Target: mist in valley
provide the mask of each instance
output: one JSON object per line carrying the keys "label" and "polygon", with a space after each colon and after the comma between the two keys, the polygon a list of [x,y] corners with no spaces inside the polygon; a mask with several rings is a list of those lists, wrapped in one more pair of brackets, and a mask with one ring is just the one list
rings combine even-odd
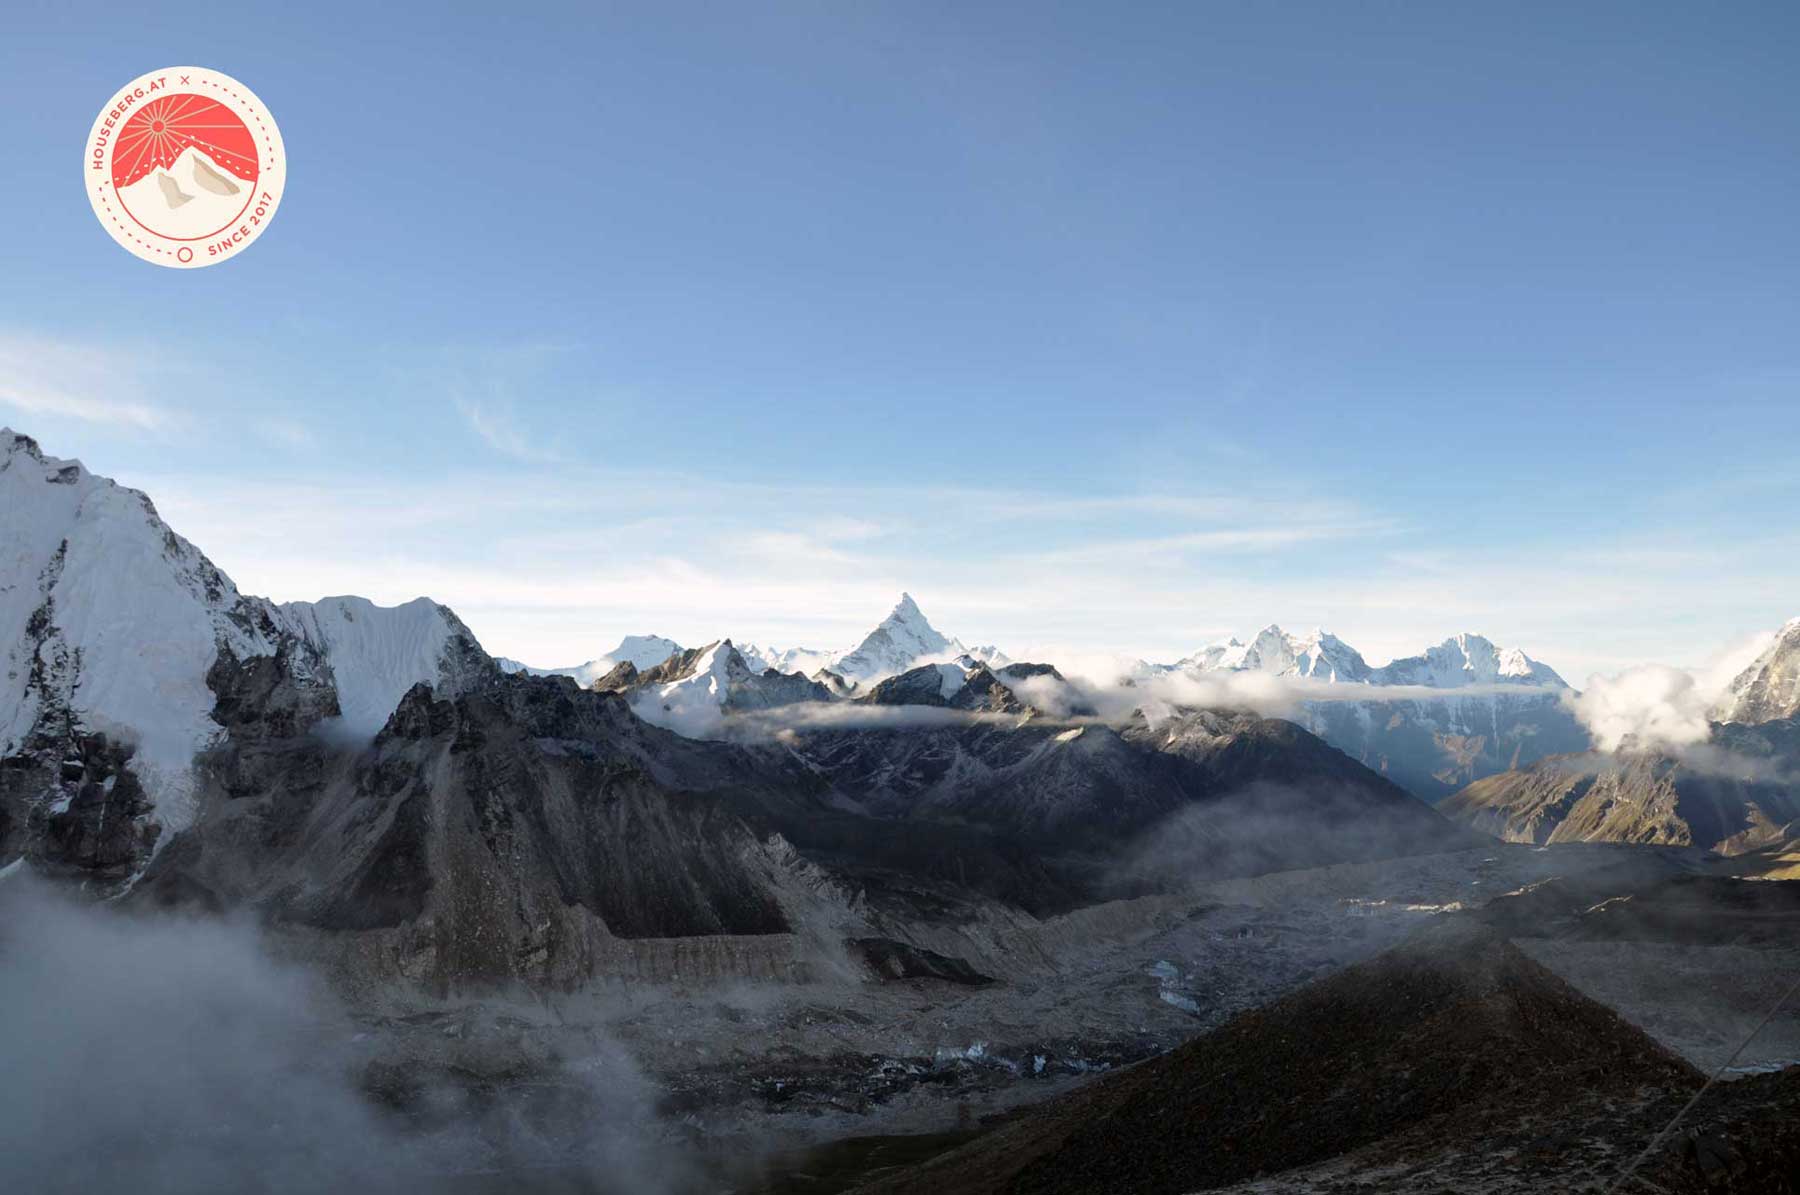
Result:
{"label": "mist in valley", "polygon": [[[324,1190],[528,1190],[661,1195],[693,1189],[698,1169],[657,1121],[658,1092],[621,1048],[590,1030],[581,1056],[547,1059],[544,1073],[507,1078],[508,1058],[485,1081],[452,1082],[449,1069],[413,1065],[383,1030],[359,1019],[312,974],[273,957],[257,927],[245,918],[208,919],[122,911],[73,899],[16,873],[0,883],[0,1188],[24,1192],[314,1192]],[[436,1034],[458,1032],[448,1018]]]}

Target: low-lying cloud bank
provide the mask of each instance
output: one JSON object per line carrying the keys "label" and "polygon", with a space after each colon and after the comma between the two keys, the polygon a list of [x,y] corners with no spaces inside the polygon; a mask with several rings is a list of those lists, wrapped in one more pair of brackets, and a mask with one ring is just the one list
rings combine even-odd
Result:
{"label": "low-lying cloud bank", "polygon": [[1726,648],[1700,669],[1682,669],[1660,664],[1648,664],[1610,675],[1592,675],[1580,692],[1566,695],[1565,701],[1590,734],[1597,749],[1609,753],[1624,749],[1677,751],[1710,741],[1712,714],[1736,677],[1770,646],[1775,633],[1769,632],[1751,636]]}
{"label": "low-lying cloud bank", "polygon": [[[1004,681],[1020,700],[1047,716],[1073,723],[1120,722],[1139,712],[1155,724],[1189,708],[1241,710],[1265,717],[1299,719],[1307,706],[1335,703],[1447,703],[1500,696],[1554,699],[1566,691],[1548,686],[1491,683],[1446,690],[1427,686],[1370,686],[1249,672],[1202,675],[1171,672],[1140,679],[1034,676]],[[724,713],[709,693],[701,692],[676,701],[651,693],[640,694],[633,704],[638,716],[692,738],[752,740],[809,730],[935,728],[973,724],[1016,725],[1019,716],[919,705],[887,706],[850,702],[801,702],[769,709]]]}
{"label": "low-lying cloud bank", "polygon": [[1585,689],[1568,700],[1569,707],[1588,730],[1598,750],[1611,753],[1628,744],[1641,749],[1677,749],[1706,742],[1711,734],[1708,712],[1714,698],[1702,691],[1694,674],[1666,665],[1645,665],[1611,676],[1591,676]]}
{"label": "low-lying cloud bank", "polygon": [[[0,878],[0,1190],[27,1192],[226,1192],[409,1191],[436,1189],[456,1176],[492,1175],[499,1191],[528,1175],[532,1189],[663,1193],[688,1189],[685,1160],[659,1145],[651,1123],[656,1094],[619,1050],[571,1066],[558,1084],[571,1094],[564,1109],[546,1108],[541,1083],[531,1094],[530,1114],[502,1100],[473,1109],[450,1087],[423,1092],[429,1116],[381,1105],[366,1092],[370,1064],[388,1043],[372,1039],[309,975],[271,959],[248,923],[130,914],[68,900],[16,871]],[[430,1084],[419,1067],[399,1066],[408,1081]]]}
{"label": "low-lying cloud bank", "polygon": [[267,961],[245,925],[180,921],[148,922],[54,897],[20,874],[0,885],[0,1011],[0,1170],[10,1174],[9,1190],[93,1191],[313,1190],[383,1178],[387,1142],[372,1110],[357,1099],[339,1073],[329,1042],[348,1038],[334,1011],[299,977]]}

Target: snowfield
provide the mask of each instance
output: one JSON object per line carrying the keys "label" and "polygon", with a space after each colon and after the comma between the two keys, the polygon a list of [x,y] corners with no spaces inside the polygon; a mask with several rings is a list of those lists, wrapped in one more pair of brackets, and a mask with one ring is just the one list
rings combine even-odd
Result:
{"label": "snowfield", "polygon": [[18,755],[35,739],[61,735],[70,722],[136,747],[129,766],[154,802],[165,836],[186,826],[193,816],[195,754],[217,742],[223,730],[211,717],[217,699],[206,677],[223,650],[240,660],[274,655],[286,642],[297,682],[334,687],[345,728],[368,736],[378,730],[406,691],[417,683],[440,684],[452,642],[473,638],[449,610],[423,598],[390,609],[353,596],[279,605],[240,593],[229,578],[161,520],[148,496],[90,473],[77,462],[45,456],[30,438],[0,428],[0,642],[7,646],[0,682],[0,756]]}

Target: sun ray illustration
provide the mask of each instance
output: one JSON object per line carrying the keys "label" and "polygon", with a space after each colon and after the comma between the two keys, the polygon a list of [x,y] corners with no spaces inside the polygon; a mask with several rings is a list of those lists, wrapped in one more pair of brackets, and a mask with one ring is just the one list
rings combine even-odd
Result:
{"label": "sun ray illustration", "polygon": [[139,147],[131,160],[125,167],[125,173],[133,174],[138,166],[154,146],[154,137],[147,137]]}
{"label": "sun ray illustration", "polygon": [[254,181],[259,169],[258,149],[254,135],[232,109],[202,94],[184,93],[159,97],[136,112],[121,131],[114,156],[114,185],[122,189],[158,170],[170,170],[183,152],[192,147],[242,181]]}

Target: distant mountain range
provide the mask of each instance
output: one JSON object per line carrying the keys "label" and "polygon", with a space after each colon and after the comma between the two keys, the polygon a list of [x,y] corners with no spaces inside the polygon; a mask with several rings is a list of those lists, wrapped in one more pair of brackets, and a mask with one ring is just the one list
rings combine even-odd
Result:
{"label": "distant mountain range", "polygon": [[[380,932],[382,963],[439,975],[563,976],[618,961],[623,939],[814,932],[880,936],[911,918],[975,915],[976,909],[1052,910],[1193,878],[1448,848],[1469,837],[1390,781],[1422,794],[1587,744],[1561,702],[1562,679],[1524,654],[1467,634],[1377,669],[1335,636],[1265,630],[1102,685],[939,633],[908,594],[864,639],[803,673],[774,666],[802,655],[637,635],[586,665],[543,670],[491,659],[452,611],[425,598],[387,609],[353,596],[281,604],[248,595],[161,520],[149,498],[42,452],[30,438],[0,430],[0,653],[0,869],[22,865],[134,898],[223,908],[247,903],[299,926]],[[1786,634],[1732,689],[1733,709],[1755,714],[1792,702],[1793,635]],[[1273,676],[1293,694],[1294,722],[1259,716],[1217,680]],[[1503,800],[1451,811],[1478,828],[1538,835],[1544,816],[1516,817]],[[1757,796],[1764,823],[1780,825],[1788,808]],[[1535,789],[1562,784],[1563,767],[1545,764]]]}
{"label": "distant mountain range", "polygon": [[590,685],[606,675],[622,663],[629,663],[639,670],[651,668],[682,650],[678,643],[655,635],[627,635],[614,650],[601,657],[574,666],[536,668],[506,657],[495,657],[496,664],[506,673],[527,673],[533,675],[562,675],[571,677],[584,686]]}
{"label": "distant mountain range", "polygon": [[1712,711],[1713,722],[1706,742],[1671,750],[1628,740],[1615,753],[1580,752],[1551,756],[1522,767],[1477,780],[1439,805],[1449,817],[1506,840],[1539,843],[1603,841],[1702,846],[1735,856],[1755,851],[1779,853],[1800,845],[1800,618],[1779,630],[1764,651],[1732,680]]}
{"label": "distant mountain range", "polygon": [[[1209,646],[1167,665],[1138,661],[1121,679],[1150,695],[1162,681],[1260,676],[1295,682],[1294,717],[1311,731],[1429,802],[1448,795],[1469,781],[1552,754],[1584,750],[1589,738],[1562,698],[1572,690],[1555,671],[1515,648],[1501,648],[1479,635],[1460,634],[1420,653],[1374,668],[1348,643],[1320,629],[1299,636],[1270,625],[1246,643],[1234,638]],[[724,639],[705,646],[729,648],[697,675],[691,662],[664,670],[656,696],[642,696],[636,680],[615,678],[608,687],[639,692],[639,713],[688,734],[717,734],[723,729],[722,715],[813,700],[869,700],[872,687],[929,667],[935,676],[886,690],[881,702],[894,705],[896,692],[921,695],[912,705],[953,701],[948,693],[925,701],[933,687],[989,683],[973,670],[1003,671],[1013,660],[995,647],[970,648],[934,627],[911,595],[903,593],[893,610],[854,647],[837,651],[743,647]],[[681,654],[678,644],[654,635],[631,637],[606,657],[575,668],[545,669],[590,685],[626,661],[640,673]],[[1096,711],[1104,702],[1058,675],[1066,691],[1051,701],[1016,700],[1044,712]],[[794,683],[797,675],[822,689]],[[502,660],[511,671],[524,666]]]}
{"label": "distant mountain range", "polygon": [[1439,689],[1461,688],[1486,684],[1532,685],[1561,690],[1569,687],[1550,667],[1532,660],[1517,648],[1501,649],[1480,635],[1460,634],[1415,656],[1398,659],[1380,668],[1369,666],[1358,651],[1334,635],[1318,628],[1303,636],[1289,634],[1272,624],[1246,643],[1234,638],[1211,645],[1170,665],[1139,664],[1136,675],[1176,672],[1196,674],[1255,672],[1327,682],[1381,686],[1411,685]]}
{"label": "distant mountain range", "polygon": [[1210,646],[1170,665],[1139,664],[1134,679],[1173,675],[1202,679],[1253,674],[1307,682],[1294,715],[1302,725],[1429,802],[1440,799],[1472,780],[1551,754],[1586,749],[1588,735],[1563,699],[1571,690],[1556,672],[1515,648],[1501,648],[1480,635],[1460,634],[1415,655],[1373,668],[1356,649],[1323,629],[1295,636],[1272,624],[1246,643],[1234,638]]}
{"label": "distant mountain range", "polygon": [[932,628],[910,597],[860,643],[811,676],[754,668],[729,640],[687,649],[646,635],[626,641],[591,684],[603,661],[543,674],[494,662],[451,611],[425,599],[386,609],[356,597],[284,605],[248,595],[161,520],[149,499],[0,431],[0,526],[10,550],[0,561],[0,868],[68,878],[91,892],[165,905],[258,909],[357,973],[451,985],[478,980],[575,981],[596,971],[665,973],[659,941],[716,937],[716,969],[763,974],[804,941],[904,938],[918,923],[1040,914],[1192,879],[1459,847],[1468,834],[1298,726],[1246,712],[1171,708],[1094,716],[1085,690],[1050,667],[980,658]]}

